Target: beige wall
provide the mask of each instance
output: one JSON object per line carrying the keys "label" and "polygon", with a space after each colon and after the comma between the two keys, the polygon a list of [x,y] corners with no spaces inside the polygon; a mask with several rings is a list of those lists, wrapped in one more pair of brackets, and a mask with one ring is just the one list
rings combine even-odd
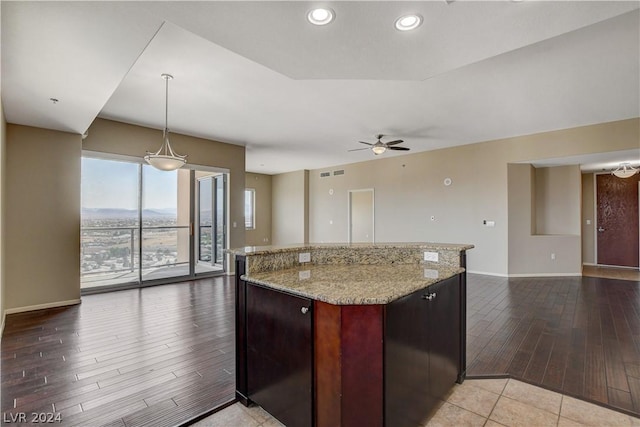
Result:
{"label": "beige wall", "polygon": [[[595,231],[596,227],[595,220],[595,210],[596,206],[595,197],[595,175],[592,173],[582,174],[582,212],[581,216],[582,222],[582,263],[595,264]],[[586,224],[588,220],[591,224]]]}
{"label": "beige wall", "polygon": [[[188,167],[193,167],[197,169],[197,165],[207,167],[223,168],[229,171],[229,226],[228,240],[229,248],[245,246],[244,211],[245,159],[245,147],[178,134],[171,134],[170,138],[173,149],[180,154],[188,154]],[[89,136],[84,140],[82,149],[90,151],[138,157],[142,157],[146,151],[157,151],[162,141],[162,131],[103,119],[96,119],[89,129]],[[228,257],[227,265],[231,270],[234,264]]]}
{"label": "beige wall", "polygon": [[6,159],[5,189],[6,193],[5,220],[6,231],[4,241],[5,308],[10,312],[79,302],[80,292],[80,192],[81,136],[62,132],[9,124],[7,128]]}
{"label": "beige wall", "polygon": [[579,165],[567,166],[535,168],[535,212],[536,234],[547,235],[577,235],[581,234],[580,225],[581,199],[581,173]]}
{"label": "beige wall", "polygon": [[255,229],[245,231],[245,245],[250,246],[270,245],[272,241],[272,177],[268,175],[253,173],[245,173],[245,187],[255,189]]}
{"label": "beige wall", "polygon": [[[535,193],[540,189],[536,182],[538,175],[536,169],[529,164],[508,164],[508,246],[509,250],[508,261],[508,272],[510,276],[529,275],[579,275],[581,271],[581,239],[579,234],[532,234],[532,224],[535,220],[532,216],[535,211],[544,216],[548,216],[546,212],[542,212],[534,206],[540,199]],[[563,167],[572,170],[578,178],[572,187],[564,185],[567,194],[578,194],[578,202],[570,206],[561,205],[562,210],[555,208],[548,209],[556,214],[575,218],[579,224],[580,212],[580,195],[581,191],[579,166]],[[550,174],[542,173],[548,179]]]}
{"label": "beige wall", "polygon": [[[381,158],[369,161],[309,171],[309,241],[314,242],[346,242],[348,238],[347,220],[348,189],[375,188],[375,234],[377,242],[404,241],[435,241],[473,244],[477,247],[468,252],[468,266],[471,271],[501,275],[526,273],[528,262],[518,247],[512,249],[509,244],[509,222],[513,219],[508,216],[508,163],[525,163],[543,159],[637,148],[640,137],[640,118],[530,135],[402,156]],[[572,267],[580,256],[580,242],[575,244],[576,235],[565,238],[543,240],[542,245],[557,252],[556,262],[566,259]],[[320,178],[320,172],[343,168],[346,174]],[[528,234],[531,235],[532,213],[527,214]],[[546,271],[546,262],[536,266],[532,271]],[[527,206],[532,209],[533,194],[529,189]],[[495,227],[484,227],[483,220],[495,221]],[[451,186],[445,186],[442,181],[447,177],[452,179]],[[551,272],[562,264],[557,262],[549,267]],[[274,183],[274,206],[277,201]]]}
{"label": "beige wall", "polygon": [[350,233],[350,242],[355,243],[370,243],[374,242],[374,191],[372,190],[362,189],[364,190],[353,190],[349,191],[350,203],[349,209]]}
{"label": "beige wall", "polygon": [[304,243],[309,243],[309,170],[299,171],[275,175],[272,178],[272,244],[277,245]]}
{"label": "beige wall", "polygon": [[5,229],[4,225],[5,221],[5,205],[6,159],[6,124],[0,95],[0,338],[4,327],[6,302],[5,283],[5,271],[4,267],[5,243]]}

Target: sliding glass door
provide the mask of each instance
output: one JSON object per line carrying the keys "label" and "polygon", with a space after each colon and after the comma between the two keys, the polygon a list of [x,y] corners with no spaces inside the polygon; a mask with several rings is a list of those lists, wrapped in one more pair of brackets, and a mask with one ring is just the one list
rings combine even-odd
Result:
{"label": "sliding glass door", "polygon": [[81,225],[81,288],[88,288],[113,285],[137,281],[139,277],[139,258],[138,254],[140,230],[140,219],[138,214],[139,200],[139,165],[127,162],[107,161],[99,159],[82,158]]}
{"label": "sliding glass door", "polygon": [[190,275],[190,205],[189,201],[190,187],[190,170],[182,169],[174,171],[160,171],[148,165],[142,165],[142,181],[141,232],[142,237],[141,246],[142,280],[152,280],[173,277],[186,276]]}
{"label": "sliding glass door", "polygon": [[196,242],[197,254],[196,274],[212,271],[223,271],[225,267],[224,262],[225,258],[224,253],[226,238],[226,174],[212,174],[199,177],[197,181],[197,188],[198,206]]}
{"label": "sliding glass door", "polygon": [[82,164],[81,284],[82,289],[104,287],[122,287],[181,279],[225,271],[224,250],[226,246],[226,203],[227,193],[226,173],[205,172],[186,169],[168,172],[157,170],[146,164],[83,157]]}

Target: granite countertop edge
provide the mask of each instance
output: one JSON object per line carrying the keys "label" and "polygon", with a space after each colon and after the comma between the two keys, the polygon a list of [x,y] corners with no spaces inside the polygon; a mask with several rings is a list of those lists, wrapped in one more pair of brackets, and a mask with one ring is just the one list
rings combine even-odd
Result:
{"label": "granite countertop edge", "polygon": [[391,242],[387,243],[361,244],[336,243],[334,244],[302,244],[279,246],[248,246],[240,248],[229,249],[225,250],[230,254],[243,256],[250,255],[260,255],[293,252],[302,250],[325,249],[378,249],[401,248],[417,248],[462,251],[474,248],[474,245],[470,244],[445,243],[427,242],[409,242],[405,243],[399,242],[396,243]]}
{"label": "granite countertop edge", "polygon": [[[302,289],[269,278],[270,273],[261,273],[242,275],[241,279],[253,283],[299,296],[335,305],[384,305],[431,285],[465,272],[465,268],[457,267],[442,267],[432,271],[437,271],[437,277],[433,278],[427,277],[400,280],[392,285],[388,282],[380,282],[386,285],[383,290],[378,292],[371,292],[370,288],[361,286],[363,282],[357,282],[351,283],[339,280],[334,282],[320,281],[317,285],[310,281],[311,286],[307,286]],[[300,273],[300,268],[279,270],[280,275],[284,274],[295,275]],[[335,291],[334,283],[349,284],[349,291]],[[372,296],[371,293],[379,293]]]}

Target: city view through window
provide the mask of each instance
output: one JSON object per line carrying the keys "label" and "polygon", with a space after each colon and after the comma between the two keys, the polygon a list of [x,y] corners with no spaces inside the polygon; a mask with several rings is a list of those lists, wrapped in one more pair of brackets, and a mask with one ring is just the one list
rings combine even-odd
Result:
{"label": "city view through window", "polygon": [[[81,286],[85,288],[132,283],[149,280],[189,275],[190,252],[191,248],[189,228],[190,218],[190,171],[185,169],[169,172],[157,170],[151,166],[135,163],[83,157],[82,161],[81,226]],[[208,266],[200,262],[199,272],[216,270],[211,262],[211,230],[209,236],[197,244],[198,249],[208,254]],[[203,211],[211,225],[211,206],[204,206]]]}

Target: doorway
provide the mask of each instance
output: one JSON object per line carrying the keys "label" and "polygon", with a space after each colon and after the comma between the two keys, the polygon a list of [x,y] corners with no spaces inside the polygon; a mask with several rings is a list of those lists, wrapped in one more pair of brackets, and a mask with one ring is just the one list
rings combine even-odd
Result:
{"label": "doorway", "polygon": [[375,243],[375,227],[374,204],[374,189],[360,189],[358,190],[349,190],[348,212],[349,210],[348,233],[349,243]]}
{"label": "doorway", "polygon": [[597,174],[596,182],[596,261],[598,265],[638,268],[640,259],[640,247],[639,187],[640,179],[638,175],[628,178],[619,178],[610,174]]}

